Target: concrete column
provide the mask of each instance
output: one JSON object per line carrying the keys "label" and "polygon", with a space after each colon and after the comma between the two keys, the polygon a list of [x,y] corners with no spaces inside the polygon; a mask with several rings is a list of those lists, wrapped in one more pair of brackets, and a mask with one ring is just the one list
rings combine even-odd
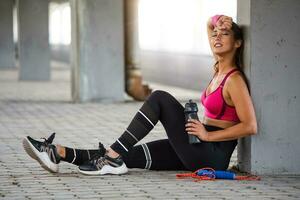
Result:
{"label": "concrete column", "polygon": [[15,54],[13,36],[13,0],[1,0],[0,3],[0,69],[3,68],[10,68],[15,66]]}
{"label": "concrete column", "polygon": [[124,49],[123,4],[123,0],[70,0],[71,7],[72,39],[71,47],[72,87],[72,97],[74,102],[97,101],[119,101],[124,99]]}
{"label": "concrete column", "polygon": [[147,84],[143,84],[142,73],[140,67],[140,60],[139,56],[140,52],[139,46],[138,25],[138,6],[139,0],[124,0],[125,6],[125,42],[125,49],[126,81],[126,92],[135,100],[144,101],[149,95],[152,91]]}
{"label": "concrete column", "polygon": [[246,73],[250,83],[251,95],[254,102],[259,127],[258,131],[258,135],[240,140],[238,155],[239,165],[243,171],[244,170],[255,173],[269,174],[286,173],[300,174],[300,164],[299,160],[300,150],[299,122],[300,110],[300,92],[299,88],[300,74],[299,58],[300,46],[300,40],[299,36],[300,30],[300,0],[249,0],[251,1],[238,0],[238,22],[245,26],[246,40],[247,47],[245,52],[246,64]]}
{"label": "concrete column", "polygon": [[140,61],[139,60],[139,46],[138,42],[139,38],[138,31],[138,4],[139,0],[127,0],[125,3],[125,24],[126,31],[125,29],[126,41],[125,46],[126,50],[125,55],[126,53],[126,63],[128,68],[131,69],[139,68]]}
{"label": "concrete column", "polygon": [[20,71],[19,80],[50,80],[50,57],[49,42],[48,7],[49,0],[18,0],[18,16],[19,46],[19,55]]}

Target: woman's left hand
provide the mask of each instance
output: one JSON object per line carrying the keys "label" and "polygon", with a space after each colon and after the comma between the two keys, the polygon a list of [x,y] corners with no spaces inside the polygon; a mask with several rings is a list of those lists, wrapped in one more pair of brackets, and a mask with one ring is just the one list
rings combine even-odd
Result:
{"label": "woman's left hand", "polygon": [[208,141],[208,133],[201,122],[197,120],[191,119],[189,119],[187,124],[186,122],[186,130],[188,134],[194,135],[200,138],[200,140],[204,141]]}

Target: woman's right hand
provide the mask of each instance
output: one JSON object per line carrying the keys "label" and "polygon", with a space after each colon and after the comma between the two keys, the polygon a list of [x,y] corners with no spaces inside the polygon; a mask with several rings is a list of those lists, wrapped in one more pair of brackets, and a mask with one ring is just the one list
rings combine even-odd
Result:
{"label": "woman's right hand", "polygon": [[232,26],[232,22],[233,22],[231,17],[223,15],[218,19],[217,23],[216,21],[216,26],[219,30],[220,29],[230,30]]}

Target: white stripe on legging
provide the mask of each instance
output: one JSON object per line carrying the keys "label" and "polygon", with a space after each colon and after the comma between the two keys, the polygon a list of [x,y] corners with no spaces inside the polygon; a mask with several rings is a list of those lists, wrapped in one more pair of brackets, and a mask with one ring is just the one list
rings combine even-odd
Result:
{"label": "white stripe on legging", "polygon": [[145,169],[150,169],[151,165],[152,165],[152,161],[151,157],[150,152],[146,144],[143,144],[141,145],[144,151],[146,160],[146,164]]}
{"label": "white stripe on legging", "polygon": [[148,159],[148,155],[144,146],[146,144],[143,144],[141,145],[144,151],[145,157],[146,162],[145,169],[148,169],[148,162],[149,164]]}
{"label": "white stripe on legging", "polygon": [[73,163],[76,159],[76,152],[74,148],[73,149],[74,157],[71,163],[73,164]]}
{"label": "white stripe on legging", "polygon": [[117,142],[128,152],[128,150],[117,138]]}
{"label": "white stripe on legging", "polygon": [[148,169],[150,169],[152,164],[152,160],[150,152],[148,147],[146,143],[145,145],[146,149],[148,153],[149,160],[149,164]]}
{"label": "white stripe on legging", "polygon": [[151,122],[152,121],[148,119],[145,114],[144,114],[139,110],[138,112],[146,118],[153,127],[156,126]]}
{"label": "white stripe on legging", "polygon": [[126,129],[126,133],[127,132],[138,142],[139,141],[132,133],[127,130],[129,129]]}

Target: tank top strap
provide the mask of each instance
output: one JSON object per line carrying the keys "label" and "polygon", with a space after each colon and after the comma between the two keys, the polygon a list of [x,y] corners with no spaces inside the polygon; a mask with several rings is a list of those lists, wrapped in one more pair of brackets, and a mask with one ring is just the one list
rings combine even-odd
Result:
{"label": "tank top strap", "polygon": [[240,70],[236,68],[234,69],[233,69],[227,73],[220,85],[221,86],[223,87],[227,79],[230,75],[236,71],[238,71]]}

